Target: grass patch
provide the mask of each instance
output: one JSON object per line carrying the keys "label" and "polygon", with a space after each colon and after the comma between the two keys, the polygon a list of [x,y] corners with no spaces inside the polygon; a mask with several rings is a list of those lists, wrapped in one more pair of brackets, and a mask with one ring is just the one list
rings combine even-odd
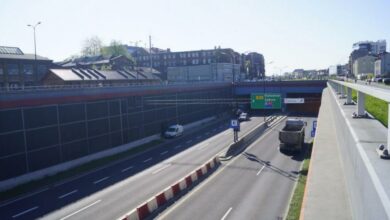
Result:
{"label": "grass patch", "polygon": [[46,176],[41,179],[28,182],[5,191],[0,192],[0,200],[3,201],[14,197],[23,194],[36,190],[45,186],[53,184],[81,174],[95,169],[113,162],[147,150],[163,142],[163,140],[155,140],[139,146],[124,152],[92,161],[65,171],[60,172],[54,175]]}
{"label": "grass patch", "polygon": [[[372,115],[386,127],[388,127],[388,104],[384,101],[369,95],[366,95],[365,102],[365,107],[366,111],[370,113]],[[352,97],[355,102],[356,102],[357,98],[357,92],[354,90],[352,90]]]}
{"label": "grass patch", "polygon": [[304,194],[307,177],[308,172],[309,168],[311,154],[312,144],[313,143],[309,144],[308,150],[306,152],[305,158],[303,162],[302,169],[301,169],[298,181],[292,198],[290,204],[288,214],[286,218],[286,220],[298,220],[300,216],[300,213]]}

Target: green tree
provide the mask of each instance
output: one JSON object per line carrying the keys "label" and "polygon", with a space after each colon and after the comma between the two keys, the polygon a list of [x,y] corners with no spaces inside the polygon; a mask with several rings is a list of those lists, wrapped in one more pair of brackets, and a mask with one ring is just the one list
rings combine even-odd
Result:
{"label": "green tree", "polygon": [[102,55],[109,57],[110,56],[118,56],[122,55],[127,57],[128,58],[134,63],[135,63],[135,60],[127,50],[127,49],[121,42],[116,40],[112,40],[109,46],[103,47],[101,50]]}
{"label": "green tree", "polygon": [[89,38],[84,41],[81,53],[84,56],[96,56],[101,54],[102,46],[102,42],[99,37],[95,36],[94,36],[90,38]]}

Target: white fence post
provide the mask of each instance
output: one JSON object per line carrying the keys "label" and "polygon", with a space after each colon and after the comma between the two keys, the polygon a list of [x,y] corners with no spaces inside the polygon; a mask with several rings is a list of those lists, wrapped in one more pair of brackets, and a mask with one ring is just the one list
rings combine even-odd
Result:
{"label": "white fence post", "polygon": [[358,91],[357,94],[358,98],[357,107],[357,115],[360,116],[364,116],[365,114],[365,94],[362,92]]}
{"label": "white fence post", "polygon": [[347,97],[346,104],[352,104],[352,89],[348,87],[347,90]]}

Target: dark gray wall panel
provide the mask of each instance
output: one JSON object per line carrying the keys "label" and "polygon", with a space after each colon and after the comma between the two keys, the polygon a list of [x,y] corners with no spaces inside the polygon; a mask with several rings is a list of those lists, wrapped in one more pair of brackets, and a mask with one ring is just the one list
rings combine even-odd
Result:
{"label": "dark gray wall panel", "polygon": [[110,129],[111,133],[113,131],[117,131],[121,129],[121,124],[120,117],[116,117],[114,118],[110,118]]}
{"label": "dark gray wall panel", "polygon": [[85,138],[85,140],[78,141],[62,145],[63,160],[66,161],[78,158],[84,156],[86,156],[88,153],[88,142]]}
{"label": "dark gray wall panel", "polygon": [[26,161],[25,154],[20,154],[22,155],[13,156],[6,158],[0,159],[0,180],[3,180],[23,174],[27,172]]}
{"label": "dark gray wall panel", "polygon": [[111,133],[111,147],[115,147],[121,145],[122,143],[122,136],[120,130],[119,132]]}
{"label": "dark gray wall panel", "polygon": [[53,125],[57,124],[57,108],[54,106],[46,106],[48,107],[32,108],[26,108],[24,111],[24,116],[25,126],[27,129],[32,128],[34,128],[46,126]]}
{"label": "dark gray wall panel", "polygon": [[24,135],[22,131],[19,132],[11,133],[0,135],[0,157],[2,157],[18,153],[24,152],[25,150]]}
{"label": "dark gray wall panel", "polygon": [[59,146],[54,146],[56,147],[47,148],[39,151],[31,152],[29,154],[28,159],[30,171],[38,170],[47,167],[60,163],[60,150]]}
{"label": "dark gray wall panel", "polygon": [[88,120],[105,117],[109,116],[108,115],[108,106],[106,101],[102,102],[94,103],[88,103],[87,106],[87,116]]}
{"label": "dark gray wall panel", "polygon": [[109,102],[109,107],[111,117],[112,116],[119,115],[120,113],[120,106],[119,101],[116,100],[114,101]]}
{"label": "dark gray wall panel", "polygon": [[22,117],[22,113],[21,109],[16,109],[18,110],[6,110],[0,111],[0,133],[13,131],[16,130],[22,130],[23,128]]}
{"label": "dark gray wall panel", "polygon": [[58,144],[59,142],[58,130],[57,126],[52,126],[54,127],[49,127],[40,129],[32,130],[26,132],[26,140],[27,148],[29,151]]}
{"label": "dark gray wall panel", "polygon": [[85,120],[85,105],[83,104],[72,104],[70,105],[60,105],[59,108],[59,117],[60,123],[67,123],[76,121],[80,121]]}
{"label": "dark gray wall panel", "polygon": [[81,122],[79,123],[63,125],[60,127],[61,137],[61,141],[64,143],[69,142],[80,139],[86,138],[86,126],[85,122]]}
{"label": "dark gray wall panel", "polygon": [[91,153],[95,153],[110,148],[110,135],[104,135],[102,136],[90,139],[89,144],[89,148],[91,152]]}
{"label": "dark gray wall panel", "polygon": [[100,135],[108,133],[109,129],[109,123],[108,119],[102,119],[98,120],[90,121],[88,123],[88,136],[91,137]]}

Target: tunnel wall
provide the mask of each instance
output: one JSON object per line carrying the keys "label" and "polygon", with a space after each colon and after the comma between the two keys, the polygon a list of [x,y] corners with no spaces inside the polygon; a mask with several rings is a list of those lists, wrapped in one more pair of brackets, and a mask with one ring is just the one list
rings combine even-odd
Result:
{"label": "tunnel wall", "polygon": [[[166,91],[162,90],[150,95],[141,93],[124,95],[109,98],[80,101],[70,101],[65,97],[57,98],[49,104],[42,104],[0,109],[0,181],[86,156],[109,149],[115,148],[121,145],[153,135],[159,134],[164,127],[177,123],[186,124],[221,113],[227,110],[227,105],[221,104],[193,104],[189,105],[181,104],[172,104],[173,100],[220,98],[231,98],[231,90],[229,86],[217,88],[195,88],[190,91],[184,90]],[[153,104],[152,100],[167,100],[170,104]]]}

